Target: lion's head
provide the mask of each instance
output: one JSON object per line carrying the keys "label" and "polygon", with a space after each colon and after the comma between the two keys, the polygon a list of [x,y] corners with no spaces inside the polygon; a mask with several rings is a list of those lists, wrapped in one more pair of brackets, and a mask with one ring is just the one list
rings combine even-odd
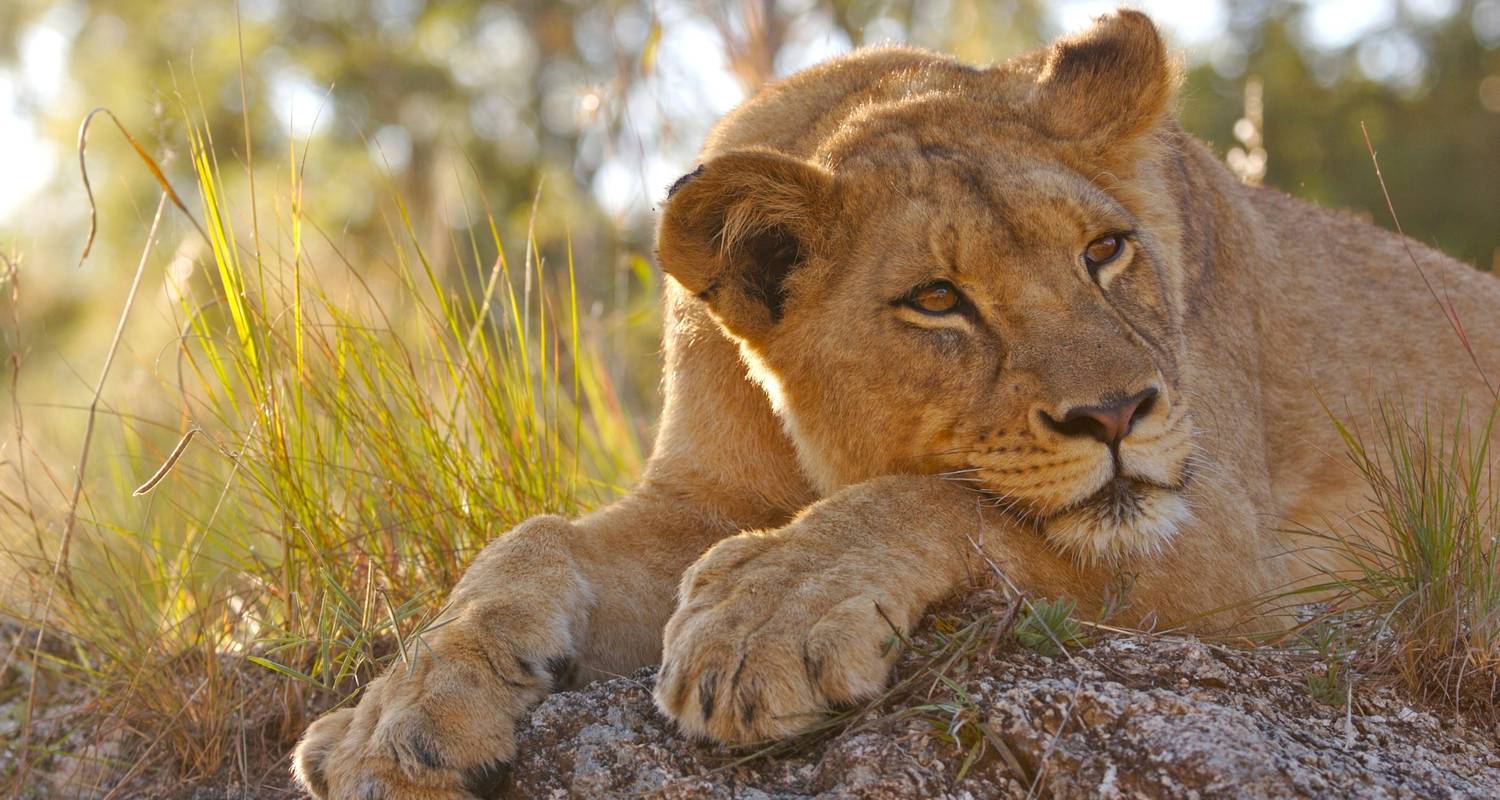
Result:
{"label": "lion's head", "polygon": [[1191,512],[1182,492],[1191,477],[1193,423],[1184,392],[1182,216],[1173,187],[1176,127],[1171,111],[1176,72],[1155,29],[1146,17],[1126,11],[1044,51],[979,71],[933,55],[922,66],[885,75],[828,112],[825,129],[801,157],[763,148],[718,154],[674,188],[661,222],[658,249],[664,270],[708,305],[724,329],[741,342],[749,368],[770,394],[810,474],[828,490],[886,473],[944,473],[966,482],[1083,559],[1112,559],[1161,549]]}

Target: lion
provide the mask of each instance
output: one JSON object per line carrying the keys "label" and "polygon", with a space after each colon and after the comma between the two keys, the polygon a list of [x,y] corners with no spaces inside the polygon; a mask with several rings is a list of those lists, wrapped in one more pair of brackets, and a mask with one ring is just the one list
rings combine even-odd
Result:
{"label": "lion", "polygon": [[[1283,532],[1345,518],[1364,498],[1329,413],[1366,425],[1381,398],[1406,397],[1435,412],[1461,413],[1467,398],[1489,399],[1482,373],[1500,361],[1500,282],[1366,222],[1238,181],[1173,116],[1180,69],[1147,16],[1122,10],[1043,50],[983,69],[907,46],[860,50],[769,86],[722,120],[707,138],[699,167],[670,188],[658,225],[658,258],[666,276],[664,406],[651,458],[637,487],[612,505],[578,520],[536,517],[485,547],[454,589],[443,621],[403,663],[369,685],[356,708],[333,711],[310,725],[294,756],[296,778],[318,798],[476,798],[501,792],[518,722],[550,691],[660,663],[654,698],[685,734],[731,744],[791,736],[827,710],[879,693],[897,656],[889,637],[910,631],[928,606],[988,575],[1026,592],[1074,598],[1083,613],[1099,613],[1107,586],[1128,582],[1128,623],[1202,631],[1260,631],[1277,620],[1253,602],[1304,580],[1321,565]],[[1465,327],[1471,362],[1438,298]]]}

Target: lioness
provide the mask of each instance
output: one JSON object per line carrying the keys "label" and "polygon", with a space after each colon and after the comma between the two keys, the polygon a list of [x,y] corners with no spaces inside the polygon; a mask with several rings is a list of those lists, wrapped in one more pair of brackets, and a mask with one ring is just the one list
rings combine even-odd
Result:
{"label": "lioness", "polygon": [[453,591],[448,620],[365,693],[357,708],[332,712],[310,726],[294,757],[297,778],[319,798],[461,798],[494,796],[515,749],[515,725],[547,692],[661,661],[656,702],[688,734],[733,743],[790,735],[826,709],[879,691],[896,656],[886,639],[975,575],[999,573],[1024,591],[1073,597],[1086,612],[1098,610],[1107,587],[1129,577],[1129,616],[1139,623],[1219,629],[1265,625],[1250,601],[1293,584],[1313,567],[1281,530],[1324,526],[1358,508],[1363,496],[1326,409],[1364,425],[1381,398],[1406,396],[1432,410],[1455,414],[1463,398],[1487,408],[1489,394],[1436,299],[1452,305],[1483,368],[1500,367],[1500,282],[1370,224],[1239,182],[1173,119],[1177,69],[1147,16],[1122,11],[1049,48],[982,70],[909,47],[862,50],[767,87],[716,126],[696,170],[671,188],[657,236],[666,289],[664,409],[653,454],[639,487],[615,504],[577,521],[538,517],[488,545]]}

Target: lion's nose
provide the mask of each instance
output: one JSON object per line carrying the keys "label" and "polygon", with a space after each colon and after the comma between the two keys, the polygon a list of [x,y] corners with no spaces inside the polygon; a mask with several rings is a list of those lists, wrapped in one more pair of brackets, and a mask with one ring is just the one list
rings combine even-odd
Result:
{"label": "lion's nose", "polygon": [[1066,436],[1087,436],[1112,447],[1116,446],[1130,431],[1135,422],[1150,413],[1158,394],[1157,388],[1148,388],[1128,398],[1121,394],[1096,405],[1076,407],[1068,410],[1060,420],[1043,411],[1044,419],[1052,429]]}

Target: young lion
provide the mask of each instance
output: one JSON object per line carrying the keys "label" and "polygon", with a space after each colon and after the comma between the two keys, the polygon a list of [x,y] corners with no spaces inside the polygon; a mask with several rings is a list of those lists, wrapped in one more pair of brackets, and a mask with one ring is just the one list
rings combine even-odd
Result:
{"label": "young lion", "polygon": [[[1048,49],[982,70],[909,48],[867,49],[794,76],[756,95],[719,124],[703,149],[702,166],[673,186],[659,227],[659,260],[667,274],[665,404],[654,452],[640,485],[621,501],[583,519],[535,518],[485,548],[453,592],[449,617],[403,665],[370,684],[357,708],[332,712],[310,727],[294,758],[297,777],[319,798],[470,798],[496,794],[515,747],[512,729],[536,702],[555,689],[661,661],[656,700],[686,733],[734,743],[792,734],[829,707],[878,692],[896,655],[883,643],[973,576],[998,571],[1020,588],[1097,608],[1107,586],[1126,578],[1137,623],[1221,629],[1263,626],[1248,602],[1307,576],[1309,557],[1277,531],[1327,524],[1357,510],[1363,496],[1325,409],[1364,425],[1376,403],[1409,397],[1436,415],[1489,404],[1480,370],[1500,368],[1500,282],[1371,225],[1238,182],[1173,120],[1176,70],[1150,20],[1123,11]],[[1461,317],[1479,364],[1464,354],[1435,296]]]}

